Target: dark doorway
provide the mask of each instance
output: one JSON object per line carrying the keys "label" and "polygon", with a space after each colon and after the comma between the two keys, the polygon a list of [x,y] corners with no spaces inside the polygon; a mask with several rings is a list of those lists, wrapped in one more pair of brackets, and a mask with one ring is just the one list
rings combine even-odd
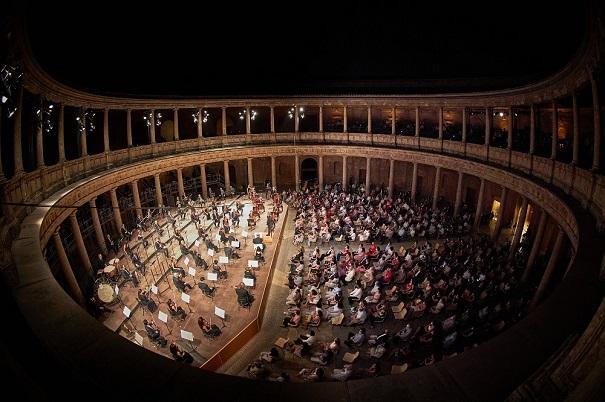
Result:
{"label": "dark doorway", "polygon": [[303,182],[312,181],[316,180],[318,176],[317,168],[318,169],[316,160],[312,158],[307,158],[302,161],[301,168],[301,179]]}

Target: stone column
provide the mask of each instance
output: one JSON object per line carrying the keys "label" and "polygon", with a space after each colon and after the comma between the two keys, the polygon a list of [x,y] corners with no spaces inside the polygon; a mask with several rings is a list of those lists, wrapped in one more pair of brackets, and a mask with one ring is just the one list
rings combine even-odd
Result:
{"label": "stone column", "polygon": [[156,197],[156,202],[157,206],[163,205],[163,200],[160,176],[159,174],[154,174],[155,189]]}
{"label": "stone column", "polygon": [[81,150],[81,157],[85,157],[88,156],[87,147],[87,118],[85,114],[81,117],[83,120],[83,130],[79,131]]}
{"label": "stone column", "polygon": [[104,148],[104,152],[107,153],[110,151],[109,134],[109,109],[105,107],[104,111],[103,120],[103,130]]}
{"label": "stone column", "polygon": [[443,107],[440,107],[438,113],[438,138],[439,140],[443,140]]}
{"label": "stone column", "polygon": [[391,134],[394,135],[396,134],[396,107],[392,107],[392,119],[391,130]]}
{"label": "stone column", "polygon": [[295,155],[295,178],[296,190],[299,191],[300,189],[300,179],[301,181],[300,174],[300,160],[299,155]]}
{"label": "stone column", "polygon": [[[43,123],[41,119],[36,126],[36,160],[37,168],[40,169],[45,166],[44,159],[44,155],[43,132]],[[40,113],[43,114],[43,106],[41,101],[40,104]]]}
{"label": "stone column", "polygon": [[247,171],[248,185],[253,186],[254,186],[254,182],[253,165],[253,159],[251,158],[247,158]]}
{"label": "stone column", "polygon": [[132,147],[133,143],[132,138],[132,111],[131,109],[127,109],[127,146],[128,148]]}
{"label": "stone column", "polygon": [[271,156],[271,176],[272,186],[276,188],[277,190],[277,181],[276,176],[277,178],[276,171],[276,158],[275,156]]}
{"label": "stone column", "polygon": [[203,112],[201,108],[199,109],[198,109],[197,128],[197,134],[198,138],[203,138]]}
{"label": "stone column", "polygon": [[529,154],[534,156],[535,152],[535,142],[536,132],[535,127],[536,129],[535,122],[535,105],[531,103],[530,108],[530,141]]}
{"label": "stone column", "polygon": [[522,205],[520,210],[515,229],[513,238],[509,252],[509,260],[512,260],[519,245],[527,213],[528,207],[528,198],[523,197]]}
{"label": "stone column", "polygon": [[226,122],[227,124],[226,115],[226,107],[223,107],[221,108],[222,112],[221,117],[222,125],[222,129],[221,133],[223,136],[227,135],[227,129]]}
{"label": "stone column", "polygon": [[318,158],[319,162],[318,163],[318,181],[319,189],[322,190],[324,186],[324,176],[323,172],[324,158],[321,154]]}
{"label": "stone column", "polygon": [[413,203],[416,199],[417,183],[418,163],[414,162],[413,165],[412,185],[411,186],[411,199]]}
{"label": "stone column", "polygon": [[175,141],[179,141],[179,125],[178,108],[174,108],[173,111],[173,136]]}
{"label": "stone column", "polygon": [[154,144],[156,143],[155,132],[155,110],[151,110],[150,123],[150,131],[149,129],[150,137],[150,144]]}
{"label": "stone column", "polygon": [[22,124],[22,113],[23,101],[22,103],[23,95],[23,88],[21,85],[17,91],[17,98],[15,104],[16,110],[13,116],[14,121],[13,130],[14,166],[14,175],[18,176],[22,174],[24,169],[23,167],[22,150],[22,132],[21,128]]}
{"label": "stone column", "polygon": [[294,112],[294,132],[297,133],[299,132],[299,122],[300,124],[299,117],[299,110],[298,106],[294,106],[295,111]]}
{"label": "stone column", "polygon": [[347,119],[348,121],[347,114],[347,108],[346,104],[343,108],[343,117],[344,123],[343,128],[343,132],[348,132],[348,124]]}
{"label": "stone column", "polygon": [[461,203],[462,197],[462,188],[464,172],[458,171],[458,180],[457,185],[455,202],[454,211],[454,216],[458,216],[460,212]]}
{"label": "stone column", "polygon": [[207,182],[206,173],[206,165],[201,163],[200,168],[200,176],[202,191],[202,197],[207,200],[208,196]]}
{"label": "stone column", "polygon": [[467,111],[466,107],[463,107],[462,110],[462,142],[465,143],[467,142],[467,121],[468,117],[467,115]]}
{"label": "stone column", "polygon": [[366,168],[365,187],[365,192],[367,196],[370,192],[371,177],[371,158],[367,157],[366,160]]}
{"label": "stone column", "polygon": [[419,137],[420,135],[420,129],[419,125],[420,121],[419,111],[419,107],[416,107],[415,110],[415,137]]}
{"label": "stone column", "polygon": [[388,192],[388,197],[391,198],[393,197],[394,187],[394,167],[395,161],[394,159],[390,159],[389,163],[389,167]]}
{"label": "stone column", "polygon": [[319,132],[323,132],[323,106],[319,106]]}
{"label": "stone column", "polygon": [[512,150],[513,134],[513,128],[514,116],[512,107],[508,107],[508,117],[509,115],[508,122],[508,128],[507,126],[508,132],[507,150]]}
{"label": "stone column", "polygon": [[579,150],[579,125],[578,116],[577,95],[575,91],[572,94],[572,110],[573,116],[572,114],[573,122],[573,151],[572,164],[576,166],[578,162]]}
{"label": "stone column", "polygon": [[435,180],[434,187],[433,196],[432,209],[436,209],[438,201],[439,191],[441,176],[441,167],[437,165],[435,172]]}
{"label": "stone column", "polygon": [[558,122],[557,105],[554,99],[552,102],[552,125],[551,148],[551,153],[550,158],[555,161],[557,156],[558,136]]}
{"label": "stone column", "polygon": [[138,184],[138,180],[135,180],[131,182],[131,186],[132,190],[135,209],[137,217],[142,218],[143,216],[140,198]]}
{"label": "stone column", "polygon": [[64,134],[64,126],[65,128],[64,119],[64,106],[62,103],[59,107],[58,126],[58,145],[59,159],[58,163],[64,163],[66,159],[65,155]]}
{"label": "stone column", "polygon": [[538,254],[543,237],[548,216],[546,211],[542,210],[537,230],[534,236],[533,242],[530,253],[528,257],[524,272],[522,276],[521,282],[524,283],[526,282],[533,267],[536,258]]}
{"label": "stone column", "polygon": [[270,109],[270,131],[271,133],[275,133],[275,125],[274,110],[274,106],[271,106]]}
{"label": "stone column", "polygon": [[367,133],[370,134],[372,133],[372,121],[371,106],[368,106],[367,117],[368,121],[367,128]]}
{"label": "stone column", "polygon": [[225,191],[229,194],[231,186],[230,180],[229,165],[229,161],[224,159],[223,163]]}
{"label": "stone column", "polygon": [[98,210],[96,206],[96,198],[89,201],[89,203],[94,230],[95,232],[95,237],[99,246],[104,254],[107,255],[108,250],[107,249],[98,213]]}
{"label": "stone column", "polygon": [[501,195],[500,200],[501,198],[500,205],[498,211],[498,217],[493,235],[492,236],[492,240],[496,242],[498,241],[501,231],[504,214],[506,207],[508,191],[507,187],[502,187]]}
{"label": "stone column", "polygon": [[123,222],[122,221],[120,209],[118,201],[116,189],[114,188],[110,190],[110,195],[113,214],[117,230],[119,232],[121,227],[122,227]]}
{"label": "stone column", "polygon": [[81,261],[88,274],[94,277],[94,271],[93,273],[91,262],[84,243],[79,226],[76,215],[76,210],[69,215],[72,231],[80,257]]}
{"label": "stone column", "polygon": [[492,118],[490,108],[486,107],[485,110],[485,117],[486,115],[485,122],[485,139],[484,144],[487,148],[490,144],[491,138],[491,124]]}
{"label": "stone column", "polygon": [[245,120],[246,126],[246,134],[251,134],[251,121],[250,108],[248,107],[246,107],[246,122]]}
{"label": "stone column", "polygon": [[185,194],[184,185],[183,181],[182,168],[177,168],[177,185],[179,197],[183,197]]}
{"label": "stone column", "polygon": [[549,285],[550,279],[556,267],[561,248],[563,243],[564,237],[564,233],[559,227],[557,236],[546,268],[539,285],[537,290],[532,300],[529,310],[530,311],[534,310],[537,306],[543,297],[545,291],[548,285]]}
{"label": "stone column", "polygon": [[592,73],[589,74],[590,78],[592,94],[593,106],[593,114],[594,134],[593,151],[593,164],[592,169],[595,171],[599,170],[600,166],[600,157],[601,130],[600,117],[601,111],[597,84],[594,78]]}
{"label": "stone column", "polygon": [[62,272],[68,288],[68,292],[77,303],[84,307],[85,305],[85,301],[82,292],[76,279],[62,243],[58,230],[53,233],[54,246],[57,252]]}
{"label": "stone column", "polygon": [[485,188],[485,179],[481,177],[479,193],[477,203],[474,220],[474,229],[478,228],[483,210],[483,203]]}
{"label": "stone column", "polygon": [[346,190],[348,186],[347,161],[347,157],[346,155],[342,157],[343,159],[342,166],[343,164],[342,177],[342,188]]}

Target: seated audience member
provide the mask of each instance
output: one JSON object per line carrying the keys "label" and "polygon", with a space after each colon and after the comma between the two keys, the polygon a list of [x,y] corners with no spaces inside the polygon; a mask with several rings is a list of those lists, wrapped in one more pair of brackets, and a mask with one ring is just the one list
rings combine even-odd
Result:
{"label": "seated audience member", "polygon": [[319,367],[318,368],[312,369],[308,368],[304,368],[299,371],[298,376],[302,378],[304,382],[316,382],[321,381],[324,377],[324,372],[323,368]]}
{"label": "seated audience member", "polygon": [[355,333],[349,332],[349,333],[346,340],[344,342],[349,348],[358,347],[362,345],[365,341],[366,337],[365,332],[365,328],[361,327],[358,331],[358,332],[354,334]]}
{"label": "seated audience member", "polygon": [[260,353],[259,359],[268,363],[272,363],[280,359],[280,355],[278,350],[276,347],[272,347],[269,352],[264,351]]}

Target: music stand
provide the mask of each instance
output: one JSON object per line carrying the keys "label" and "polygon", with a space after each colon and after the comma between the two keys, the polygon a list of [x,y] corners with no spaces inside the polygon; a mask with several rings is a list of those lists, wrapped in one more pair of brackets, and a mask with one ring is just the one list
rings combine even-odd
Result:
{"label": "music stand", "polygon": [[190,313],[195,312],[191,309],[190,304],[191,299],[189,295],[183,292],[181,294],[181,300],[187,304]]}
{"label": "music stand", "polygon": [[244,277],[242,281],[246,287],[250,287],[254,288],[255,286],[255,282],[254,278],[250,278]]}
{"label": "music stand", "polygon": [[250,268],[254,268],[258,269],[259,267],[259,261],[257,260],[248,260],[248,265],[246,265]]}
{"label": "music stand", "polygon": [[138,344],[139,346],[143,346],[144,337],[139,334],[139,333],[135,331],[134,334],[134,340],[135,344]]}
{"label": "music stand", "polygon": [[214,309],[214,314],[220,318],[221,318],[222,322],[222,328],[226,327],[225,321],[227,318],[225,310],[215,306]]}
{"label": "music stand", "polygon": [[248,232],[247,231],[243,231],[242,230],[241,235],[244,239],[244,246],[246,246],[246,244],[248,236]]}
{"label": "music stand", "polygon": [[164,322],[169,333],[170,333],[171,336],[172,334],[171,330],[167,324],[168,319],[168,315],[162,311],[160,310],[158,310],[158,319],[163,322]]}
{"label": "music stand", "polygon": [[198,346],[196,345],[195,344],[195,348],[193,344],[194,340],[194,338],[192,332],[186,331],[182,329],[180,331],[182,339],[187,340],[192,350],[192,351],[196,350]]}

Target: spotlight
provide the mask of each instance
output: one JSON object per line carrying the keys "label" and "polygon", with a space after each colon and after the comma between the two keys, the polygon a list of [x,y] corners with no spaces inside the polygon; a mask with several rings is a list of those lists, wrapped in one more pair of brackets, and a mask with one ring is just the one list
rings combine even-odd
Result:
{"label": "spotlight", "polygon": [[3,95],[1,99],[2,103],[3,104],[5,104],[6,103],[8,99],[7,97]]}

